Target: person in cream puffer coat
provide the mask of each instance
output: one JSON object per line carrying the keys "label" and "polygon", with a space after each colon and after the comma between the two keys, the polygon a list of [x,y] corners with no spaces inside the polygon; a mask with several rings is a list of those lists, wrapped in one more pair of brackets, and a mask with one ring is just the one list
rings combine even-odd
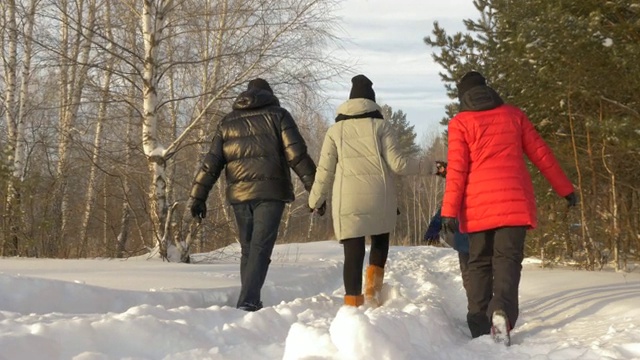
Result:
{"label": "person in cream puffer coat", "polygon": [[[346,292],[344,304],[357,306],[362,305],[366,299],[372,305],[380,305],[379,297],[389,245],[389,234],[396,226],[397,206],[395,175],[417,174],[419,169],[418,160],[403,156],[391,124],[383,119],[380,106],[376,103],[371,81],[365,75],[357,75],[352,80],[350,98],[337,108],[336,123],[329,128],[325,136],[314,182],[309,197],[309,206],[313,209],[320,209],[331,193],[331,211],[335,236],[344,245],[345,261],[343,274]],[[365,251],[365,236],[371,236],[370,266],[367,268],[364,297],[362,293],[362,273]]]}

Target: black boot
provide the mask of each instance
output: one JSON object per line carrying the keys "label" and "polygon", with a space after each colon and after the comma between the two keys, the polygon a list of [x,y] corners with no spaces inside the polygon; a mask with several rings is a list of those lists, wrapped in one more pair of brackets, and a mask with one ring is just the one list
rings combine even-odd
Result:
{"label": "black boot", "polygon": [[491,328],[491,323],[489,319],[485,313],[479,313],[477,314],[467,314],[467,321],[472,337],[475,338],[485,335],[490,334]]}

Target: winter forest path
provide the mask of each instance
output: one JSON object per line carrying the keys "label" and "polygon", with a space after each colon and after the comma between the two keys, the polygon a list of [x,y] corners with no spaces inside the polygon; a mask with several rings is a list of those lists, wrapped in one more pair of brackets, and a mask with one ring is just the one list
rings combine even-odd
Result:
{"label": "winter forest path", "polygon": [[[508,348],[496,346],[488,336],[471,340],[465,323],[466,301],[460,278],[456,253],[451,249],[431,247],[392,247],[385,274],[384,303],[379,309],[343,307],[342,266],[342,249],[336,241],[277,245],[263,292],[264,310],[249,314],[233,308],[239,285],[237,256],[215,257],[205,253],[193,264],[170,264],[148,259],[99,260],[0,259],[0,359],[69,359],[86,360],[134,358],[141,359],[386,359],[524,359],[640,359],[640,275],[553,269],[543,271],[532,260],[527,260],[521,286],[521,317],[512,334],[513,345]],[[237,249],[230,248],[224,253],[233,254]]]}

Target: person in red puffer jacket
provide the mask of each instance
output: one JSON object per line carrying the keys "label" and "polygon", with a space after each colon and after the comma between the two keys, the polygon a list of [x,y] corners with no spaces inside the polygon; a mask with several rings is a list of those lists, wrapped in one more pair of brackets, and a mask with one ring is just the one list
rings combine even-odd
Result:
{"label": "person in red puffer jacket", "polygon": [[468,305],[467,321],[473,338],[491,333],[496,340],[509,343],[509,332],[515,324],[519,313],[518,300],[518,290],[521,274],[526,231],[537,226],[535,199],[532,182],[523,155],[527,156],[545,177],[557,194],[567,199],[569,206],[576,206],[577,200],[573,185],[561,168],[549,147],[537,132],[523,111],[514,106],[505,104],[495,90],[488,86],[482,74],[474,71],[464,75],[457,85],[461,111],[448,124],[448,171],[441,214],[444,232],[452,231],[459,225],[460,232],[469,234],[470,243]]}

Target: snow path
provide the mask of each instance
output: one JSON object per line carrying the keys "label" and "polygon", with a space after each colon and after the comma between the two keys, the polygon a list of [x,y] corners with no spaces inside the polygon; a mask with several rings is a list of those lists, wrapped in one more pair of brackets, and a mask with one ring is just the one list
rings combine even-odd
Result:
{"label": "snow path", "polygon": [[[279,245],[263,293],[264,309],[253,314],[233,309],[238,290],[237,261],[233,259],[212,264],[171,264],[154,261],[1,259],[0,276],[0,359],[309,359],[503,359],[506,355],[510,359],[640,359],[640,309],[640,275],[562,270],[540,270],[534,263],[526,266],[521,287],[521,317],[512,335],[512,347],[497,347],[488,336],[471,340],[465,323],[466,301],[461,284],[456,253],[449,249],[428,247],[392,247],[385,275],[384,306],[375,309],[342,307],[342,249],[332,241],[313,244],[297,244],[293,256],[291,246]],[[184,288],[161,286],[183,283]]]}

